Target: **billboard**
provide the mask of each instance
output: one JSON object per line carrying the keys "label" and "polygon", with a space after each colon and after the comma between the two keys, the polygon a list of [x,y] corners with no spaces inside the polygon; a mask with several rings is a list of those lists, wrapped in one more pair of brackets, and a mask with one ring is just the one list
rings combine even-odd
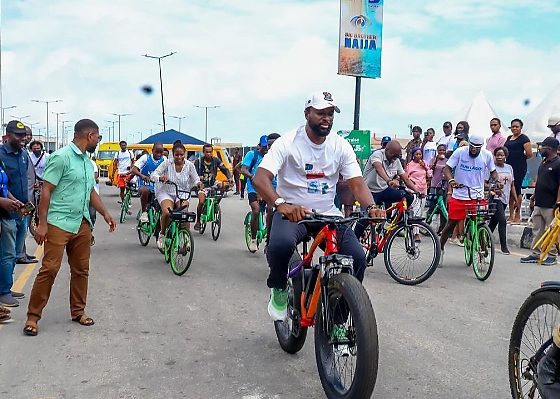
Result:
{"label": "billboard", "polygon": [[342,130],[337,132],[341,137],[345,138],[351,145],[359,161],[362,168],[364,167],[365,163],[369,157],[371,153],[371,134],[369,130]]}
{"label": "billboard", "polygon": [[356,76],[370,78],[377,78],[381,76],[381,47],[383,16],[383,6],[384,0],[340,0],[339,60],[338,73],[342,75]]}

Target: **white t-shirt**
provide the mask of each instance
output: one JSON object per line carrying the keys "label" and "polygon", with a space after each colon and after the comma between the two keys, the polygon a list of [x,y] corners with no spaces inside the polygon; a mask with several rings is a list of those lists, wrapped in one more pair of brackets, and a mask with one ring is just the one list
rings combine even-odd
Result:
{"label": "white t-shirt", "polygon": [[31,151],[29,151],[29,156],[34,167],[36,176],[40,177],[41,178],[44,172],[44,171],[49,154],[43,152],[39,157],[36,157],[34,153]]}
{"label": "white t-shirt", "polygon": [[425,161],[426,165],[431,165],[431,164],[437,153],[437,145],[434,141],[429,141],[424,145],[423,154],[423,160]]}
{"label": "white t-shirt", "polygon": [[[94,181],[97,173],[97,175],[99,174],[99,170],[97,165],[92,159],[91,161],[93,166],[94,174]],[[96,182],[97,183],[93,186],[98,195],[99,193],[99,183]]]}
{"label": "white t-shirt", "polygon": [[336,192],[336,184],[341,174],[345,180],[362,176],[361,171],[354,152],[351,146],[346,140],[335,133],[330,133],[322,144],[318,145],[313,143],[308,137],[304,125],[295,131],[289,132],[276,140],[260,164],[259,167],[267,170],[277,177],[277,185],[276,192],[289,203],[300,205],[308,209],[313,209],[319,213],[334,215],[341,215],[340,211],[334,206],[334,199]]}
{"label": "white t-shirt", "polygon": [[446,146],[447,151],[453,151],[453,147],[455,143],[456,140],[454,139],[453,134],[448,135],[450,136],[445,136],[445,135],[438,139],[437,143],[436,144],[436,148],[441,144],[447,145]]}
{"label": "white t-shirt", "polygon": [[118,174],[121,175],[127,174],[130,167],[131,167],[132,161],[132,157],[131,152],[127,150],[123,151],[118,151],[115,155],[114,160],[115,158],[118,162]]}
{"label": "white t-shirt", "polygon": [[[481,149],[480,153],[477,157],[473,158],[469,155],[469,146],[465,146],[456,149],[447,162],[448,167],[455,168],[454,175],[454,179],[458,184],[462,184],[471,188],[471,198],[482,198],[484,195],[484,182],[487,175],[496,169],[494,163],[492,154],[487,149]],[[467,188],[458,188],[453,190],[452,197],[461,200],[470,200]]]}

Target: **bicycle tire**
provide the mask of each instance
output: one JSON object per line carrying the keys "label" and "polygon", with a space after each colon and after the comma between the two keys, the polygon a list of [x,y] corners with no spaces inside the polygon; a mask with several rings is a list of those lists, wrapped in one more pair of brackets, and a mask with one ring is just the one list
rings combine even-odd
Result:
{"label": "bicycle tire", "polygon": [[251,236],[251,225],[252,213],[248,212],[245,217],[244,222],[244,232],[246,245],[248,250],[252,253],[256,252],[249,249],[252,237]]}
{"label": "bicycle tire", "polygon": [[473,245],[473,238],[471,232],[471,227],[470,221],[465,227],[464,238],[464,242],[463,240],[464,246],[464,255],[467,266],[472,266],[473,253],[472,249]]}
{"label": "bicycle tire", "polygon": [[[190,230],[185,228],[180,228],[175,236],[171,246],[170,261],[170,266],[173,273],[178,276],[182,276],[190,268],[194,252],[194,242]],[[181,258],[181,262],[177,261]]]}
{"label": "bicycle tire", "polygon": [[164,259],[166,263],[170,263],[171,254],[171,250],[173,239],[174,234],[171,233],[171,225],[169,225],[165,232],[164,241]]}
{"label": "bicycle tire", "polygon": [[[524,390],[536,390],[536,381],[531,381],[524,373],[529,360],[543,344],[547,340],[552,336],[552,330],[560,321],[560,293],[556,291],[545,291],[531,295],[526,299],[518,312],[513,325],[509,341],[508,356],[508,371],[511,394],[513,399],[520,399],[530,397],[524,394]],[[535,314],[537,319],[544,315],[545,321],[545,326],[533,329],[529,320]],[[523,340],[526,326],[530,327],[526,338],[536,340],[529,344]],[[545,306],[552,307],[552,309],[540,310],[538,309]],[[547,323],[547,315],[551,315],[552,319]],[[535,398],[541,398],[537,390]]]}
{"label": "bicycle tire", "polygon": [[[478,226],[478,242],[473,243],[473,258],[472,260],[473,268],[476,278],[481,281],[488,279],[492,271],[495,257],[495,250],[491,232],[488,226],[484,222]],[[489,257],[488,267],[483,266],[486,262],[482,261],[482,256],[487,253],[487,255],[483,258]]]}
{"label": "bicycle tire", "polygon": [[[441,257],[441,249],[439,239],[431,227],[423,221],[414,220],[405,225],[402,221],[391,234],[385,247],[384,252],[384,260],[385,266],[390,276],[399,283],[405,285],[416,285],[425,281],[433,275],[437,268]],[[411,245],[408,249],[405,241],[405,260],[412,261],[412,266],[407,269],[413,272],[417,264],[425,270],[417,276],[410,273],[402,274],[397,268],[397,261],[393,261],[394,253],[398,251],[395,245],[397,238],[404,238],[405,240],[409,237],[413,237],[413,229],[418,227],[419,231],[424,231],[426,235],[422,234],[422,239],[421,243],[414,243],[414,249]],[[427,239],[429,239],[432,245],[433,255],[430,261],[429,257],[424,261],[418,260],[422,252],[419,245]]]}
{"label": "bicycle tire", "polygon": [[[292,354],[299,352],[304,345],[306,339],[308,328],[301,326],[298,318],[300,314],[295,307],[294,299],[298,301],[302,291],[302,270],[295,276],[288,280],[288,319],[283,321],[275,321],[274,324],[276,335],[281,348],[286,352]],[[293,270],[301,261],[301,257],[295,250],[289,262],[289,270]]]}
{"label": "bicycle tire", "polygon": [[121,206],[120,222],[121,224],[126,221],[127,213],[130,207],[131,201],[131,194],[129,190],[126,192],[123,200]]}
{"label": "bicycle tire", "polygon": [[[341,273],[329,278],[326,295],[326,301],[327,309],[323,309],[325,303],[322,299],[317,311],[315,331],[315,349],[316,361],[322,386],[328,398],[339,398],[343,399],[358,398],[370,398],[374,389],[377,375],[379,352],[377,328],[375,314],[369,297],[365,289],[357,279],[349,274]],[[340,325],[349,323],[345,333],[347,339],[345,360],[340,363],[334,358],[338,352],[344,352],[340,344],[332,342],[329,332],[336,319],[341,320]],[[347,373],[335,370],[337,364],[347,365],[355,359],[354,367],[350,366],[350,373],[355,372],[348,385],[346,379]]]}
{"label": "bicycle tire", "polygon": [[372,239],[373,230],[372,229],[372,225],[368,223],[362,235],[359,240],[366,253],[366,266],[371,267],[373,266],[373,258],[376,256],[372,256],[372,248],[375,244]]}
{"label": "bicycle tire", "polygon": [[207,223],[203,218],[206,214],[207,204],[206,200],[205,200],[201,214],[200,223],[199,233],[202,235],[204,234],[206,227]]}
{"label": "bicycle tire", "polygon": [[138,235],[140,243],[143,246],[147,246],[150,240],[151,236],[152,235],[148,232],[150,231],[150,226],[149,222],[147,223],[143,223],[139,222],[137,226]]}
{"label": "bicycle tire", "polygon": [[214,219],[211,224],[211,231],[213,240],[216,241],[218,240],[221,230],[221,210],[220,206],[217,202],[214,207]]}

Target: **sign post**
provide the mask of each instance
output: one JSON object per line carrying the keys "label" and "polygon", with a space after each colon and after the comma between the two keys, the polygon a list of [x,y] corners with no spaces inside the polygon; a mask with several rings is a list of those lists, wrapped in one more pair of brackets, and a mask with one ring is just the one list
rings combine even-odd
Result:
{"label": "sign post", "polygon": [[339,55],[338,64],[338,74],[356,77],[354,120],[353,130],[359,130],[361,85],[361,78],[379,78],[381,74],[381,43],[383,20],[383,6],[384,0],[341,0],[340,5]]}

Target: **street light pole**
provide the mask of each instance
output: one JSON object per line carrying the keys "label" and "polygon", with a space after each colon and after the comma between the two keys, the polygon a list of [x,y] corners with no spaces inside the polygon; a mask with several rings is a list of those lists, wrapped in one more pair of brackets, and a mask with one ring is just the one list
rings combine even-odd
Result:
{"label": "street light pole", "polygon": [[211,108],[217,108],[221,107],[219,105],[209,106],[204,106],[194,105],[194,107],[199,108],[204,108],[205,110],[205,142],[208,143],[208,109]]}
{"label": "street light pole", "polygon": [[14,105],[13,106],[5,107],[1,107],[1,125],[2,129],[3,129],[5,125],[4,120],[4,111],[8,109],[12,109],[18,107]]}
{"label": "street light pole", "polygon": [[114,141],[115,135],[115,126],[114,124],[118,121],[109,121],[107,120],[105,121],[112,124],[113,135],[112,133],[112,140],[111,139],[111,137],[109,137],[109,141],[110,141]]}
{"label": "street light pole", "polygon": [[62,102],[62,100],[30,100],[33,102],[41,103],[45,103],[46,105],[46,145],[48,149],[49,147],[49,103],[53,103]]}
{"label": "street light pole", "polygon": [[[112,113],[110,114],[118,117],[118,129],[119,127],[118,135],[119,143],[121,140],[121,117],[124,116],[128,116],[132,114],[126,114],[128,113],[122,114]],[[113,129],[114,131],[114,128]]]}
{"label": "street light pole", "polygon": [[23,121],[25,119],[30,117],[30,115],[20,116],[10,115],[10,117],[14,118],[19,121]]}
{"label": "street light pole", "polygon": [[179,121],[179,127],[178,129],[180,133],[181,131],[181,123],[182,119],[184,119],[188,116],[173,116],[171,115],[168,117],[178,119]]}
{"label": "street light pole", "polygon": [[[72,122],[68,120],[63,120],[62,122],[61,120],[62,128],[62,146],[65,146],[67,142],[67,137],[65,127],[65,123]],[[65,139],[66,137],[66,141]]]}
{"label": "street light pole", "polygon": [[[67,112],[63,112],[55,113],[57,112],[53,112],[51,113],[56,114],[56,137],[55,146],[55,150],[57,150],[59,146],[59,115],[66,114],[67,114]],[[64,134],[64,129],[63,132]]]}
{"label": "street light pole", "polygon": [[166,128],[165,115],[164,106],[163,85],[162,80],[161,59],[168,57],[176,53],[177,52],[170,52],[170,53],[163,56],[154,56],[146,54],[142,56],[148,58],[157,59],[158,61],[159,70],[160,84],[161,99],[162,111],[163,129],[165,132]]}

